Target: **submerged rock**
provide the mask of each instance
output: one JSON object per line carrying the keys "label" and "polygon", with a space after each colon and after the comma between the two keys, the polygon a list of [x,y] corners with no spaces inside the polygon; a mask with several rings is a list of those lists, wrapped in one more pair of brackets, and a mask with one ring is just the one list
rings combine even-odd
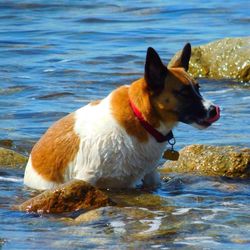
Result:
{"label": "submerged rock", "polygon": [[108,206],[89,211],[82,214],[75,219],[75,222],[80,223],[92,223],[96,221],[105,220],[109,220],[110,218],[121,217],[126,217],[135,220],[140,220],[153,219],[157,214],[157,212],[148,210],[149,209],[138,207],[120,207]]}
{"label": "submerged rock", "polygon": [[0,167],[24,167],[27,162],[28,158],[12,150],[8,149],[7,149],[0,147]]}
{"label": "submerged rock", "polygon": [[[243,37],[241,38],[227,38],[223,39],[200,46],[194,47],[192,49],[192,54],[191,59],[189,65],[189,73],[195,77],[202,77],[216,79],[233,79],[246,82],[250,82],[250,37]],[[173,58],[169,64],[170,67],[180,54],[180,50]]]}
{"label": "submerged rock", "polygon": [[166,162],[163,167],[160,171],[163,173],[177,172],[180,173],[193,173],[201,175],[214,176],[222,176],[234,178],[250,178],[250,148],[242,148],[231,146],[218,146],[196,145],[192,145],[186,147],[180,151],[180,159],[176,162]]}
{"label": "submerged rock", "polygon": [[79,180],[74,180],[67,183],[61,185],[54,189],[45,191],[42,193],[15,207],[17,209],[21,211],[41,213],[58,213],[73,212],[82,209],[92,209],[110,205],[115,205],[114,203],[105,193],[89,184],[83,181]]}
{"label": "submerged rock", "polygon": [[9,139],[4,139],[0,140],[0,147],[5,147],[9,148],[13,146],[13,140]]}
{"label": "submerged rock", "polygon": [[74,220],[69,222],[74,224],[97,223],[95,222],[102,223],[103,227],[107,226],[107,230],[118,233],[118,234],[122,234],[123,238],[128,244],[128,245],[132,243],[131,247],[134,248],[133,241],[146,241],[163,239],[165,240],[176,236],[176,235],[184,223],[179,219],[172,215],[173,211],[169,212],[162,211],[149,209],[142,207],[105,207],[103,208],[99,208],[85,213],[81,215]]}

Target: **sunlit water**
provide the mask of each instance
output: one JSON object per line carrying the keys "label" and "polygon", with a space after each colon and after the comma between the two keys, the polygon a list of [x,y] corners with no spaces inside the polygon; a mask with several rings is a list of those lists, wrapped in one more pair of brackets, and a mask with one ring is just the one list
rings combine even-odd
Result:
{"label": "sunlit water", "polygon": [[[52,122],[92,100],[100,99],[116,87],[130,82],[142,76],[146,49],[149,45],[155,48],[166,63],[187,42],[197,45],[229,36],[233,37],[249,35],[249,1],[186,1],[93,1],[0,1],[0,140],[9,139],[13,141],[13,148],[25,154],[29,153],[31,147]],[[23,170],[0,170],[0,248],[5,249],[78,249],[84,248],[105,249],[145,249],[149,248],[172,249],[182,248],[193,249],[250,249],[250,193],[248,181],[235,181],[218,178],[206,178],[183,175],[171,175],[155,193],[167,210],[160,210],[158,206],[142,207],[154,213],[153,219],[135,220],[119,214],[98,222],[80,225],[72,225],[54,216],[39,216],[17,212],[10,209],[12,205],[19,203],[32,195],[31,191],[22,186]],[[177,142],[177,148],[196,143],[222,145],[236,145],[249,147],[250,131],[250,88],[248,84],[241,84],[230,81],[222,81],[200,80],[203,94],[222,107],[222,117],[218,122],[206,131],[199,131],[186,125],[180,125],[175,131]]]}

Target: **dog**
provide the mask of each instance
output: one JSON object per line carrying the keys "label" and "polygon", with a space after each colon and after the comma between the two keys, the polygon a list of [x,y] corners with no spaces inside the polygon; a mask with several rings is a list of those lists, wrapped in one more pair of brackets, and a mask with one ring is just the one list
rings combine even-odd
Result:
{"label": "dog", "polygon": [[100,188],[132,188],[141,183],[147,187],[159,185],[160,179],[156,169],[168,142],[172,137],[172,130],[180,121],[202,129],[206,128],[219,119],[220,115],[220,108],[202,97],[199,90],[199,85],[187,72],[191,55],[191,46],[188,42],[184,47],[181,54],[171,67],[167,68],[162,62],[156,51],[152,47],[147,48],[144,76],[131,84],[122,86],[114,90],[104,99],[92,102],[54,123],[33,147],[25,171],[24,184],[32,188],[42,190],[53,188],[72,179],[80,179]]}

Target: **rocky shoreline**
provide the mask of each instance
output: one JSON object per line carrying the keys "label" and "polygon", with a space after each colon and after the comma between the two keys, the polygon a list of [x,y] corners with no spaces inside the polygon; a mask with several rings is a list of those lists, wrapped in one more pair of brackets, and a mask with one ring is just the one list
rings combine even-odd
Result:
{"label": "rocky shoreline", "polygon": [[250,178],[250,148],[243,148],[232,146],[219,146],[197,145],[191,145],[184,148],[180,151],[180,156],[178,161],[174,162],[167,161],[164,165],[160,170],[163,173],[188,173],[197,175],[208,176],[217,176],[233,178],[239,178],[243,179]]}

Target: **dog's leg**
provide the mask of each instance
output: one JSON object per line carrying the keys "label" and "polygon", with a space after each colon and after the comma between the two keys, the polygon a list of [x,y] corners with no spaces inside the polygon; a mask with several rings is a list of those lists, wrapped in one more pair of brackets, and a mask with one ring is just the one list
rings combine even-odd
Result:
{"label": "dog's leg", "polygon": [[143,187],[150,188],[156,188],[160,186],[161,181],[159,171],[158,173],[157,169],[156,169],[151,172],[145,175],[143,179]]}

